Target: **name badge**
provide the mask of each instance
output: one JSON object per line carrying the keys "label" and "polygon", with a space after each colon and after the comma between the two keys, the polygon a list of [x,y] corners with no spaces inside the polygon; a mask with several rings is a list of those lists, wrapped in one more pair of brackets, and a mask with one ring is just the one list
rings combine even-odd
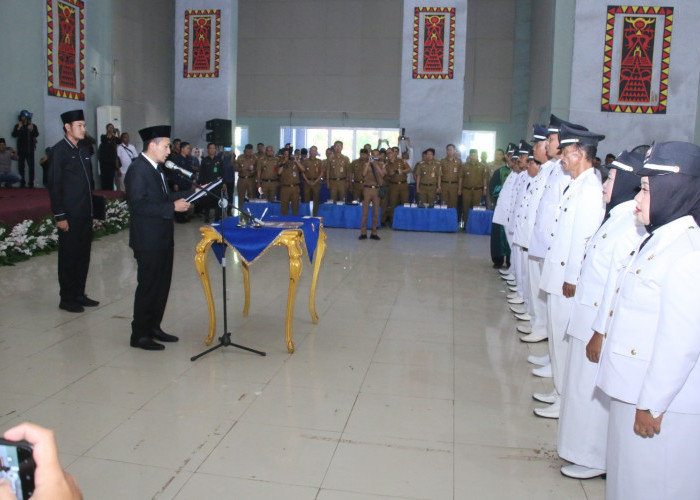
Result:
{"label": "name badge", "polygon": [[433,177],[435,177],[435,173],[433,173],[435,172],[431,173],[431,177],[435,178]]}
{"label": "name badge", "polygon": [[293,177],[297,177],[297,173],[295,172],[292,173]]}
{"label": "name badge", "polygon": [[343,173],[344,171],[344,167],[340,167],[340,173]]}
{"label": "name badge", "polygon": [[457,168],[454,168],[453,171],[453,173],[457,173]]}

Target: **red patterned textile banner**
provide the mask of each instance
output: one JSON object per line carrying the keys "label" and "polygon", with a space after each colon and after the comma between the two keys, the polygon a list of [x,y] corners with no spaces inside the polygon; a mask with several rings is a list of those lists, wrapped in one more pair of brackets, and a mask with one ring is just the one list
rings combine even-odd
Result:
{"label": "red patterned textile banner", "polygon": [[673,7],[616,6],[609,6],[607,15],[601,111],[652,114],[664,114],[667,108],[670,59],[671,35],[673,19]]}
{"label": "red patterned textile banner", "polygon": [[221,21],[221,10],[186,10],[185,15],[184,48],[184,68],[183,77],[188,78],[219,77]]}
{"label": "red patterned textile banner", "polygon": [[414,25],[412,74],[414,79],[452,79],[454,74],[455,8],[438,8],[416,7],[414,13]]}
{"label": "red patterned textile banner", "polygon": [[81,0],[47,0],[47,59],[48,93],[53,96],[78,100],[84,100],[85,79],[84,74],[85,35],[84,4]]}

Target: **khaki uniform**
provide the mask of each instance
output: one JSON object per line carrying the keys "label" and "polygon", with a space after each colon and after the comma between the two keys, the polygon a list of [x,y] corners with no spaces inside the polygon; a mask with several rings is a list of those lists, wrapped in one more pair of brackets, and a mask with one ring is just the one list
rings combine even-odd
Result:
{"label": "khaki uniform", "polygon": [[[393,222],[393,214],[395,207],[402,205],[410,202],[409,197],[408,174],[411,170],[407,163],[402,158],[396,158],[393,162],[389,161],[385,164],[386,174],[385,180],[388,184],[388,212],[387,216],[389,220]],[[400,172],[396,173],[397,169]]]}
{"label": "khaki uniform", "polygon": [[347,193],[347,177],[350,163],[348,157],[340,154],[340,157],[336,157],[326,160],[328,176],[327,180],[330,193],[330,199],[333,201],[344,201]]}
{"label": "khaki uniform", "polygon": [[376,234],[379,221],[380,204],[379,189],[384,183],[384,175],[379,168],[375,165],[380,162],[375,162],[374,168],[371,163],[364,178],[362,211],[361,234],[366,234],[370,203],[372,204],[373,216],[371,226],[371,233]]}
{"label": "khaki uniform", "polygon": [[353,200],[361,201],[363,190],[364,189],[363,172],[366,162],[361,159],[355,159],[350,165],[350,170],[352,178],[351,189],[351,193]]}
{"label": "khaki uniform", "polygon": [[[313,201],[313,214],[315,217],[318,213],[318,208],[320,204],[321,179],[324,171],[323,161],[317,158],[312,159],[308,158],[303,161],[304,169],[305,169],[304,174],[307,181],[304,186],[304,198],[306,202]],[[318,181],[315,184],[311,185],[314,181]]]}
{"label": "khaki uniform", "polygon": [[416,167],[416,177],[420,179],[420,185],[417,184],[417,191],[420,190],[417,196],[421,203],[432,205],[436,195],[438,179],[440,174],[440,165],[438,161],[434,159],[433,160],[421,161]]}
{"label": "khaki uniform", "polygon": [[441,200],[450,208],[457,208],[459,194],[458,187],[462,164],[461,160],[457,157],[453,158],[445,157],[440,162],[441,177],[440,182],[441,186]]}
{"label": "khaki uniform", "polygon": [[300,186],[300,178],[301,174],[299,166],[292,159],[284,163],[280,163],[278,170],[281,187],[280,191],[281,215],[289,215],[289,205],[291,202],[292,208],[292,215],[298,215],[299,208]]}
{"label": "khaki uniform", "polygon": [[486,182],[486,168],[482,163],[469,160],[462,165],[461,176],[463,215],[465,226],[468,218],[469,209],[480,204],[482,196],[484,193],[484,185]]}
{"label": "khaki uniform", "polygon": [[263,198],[271,202],[275,200],[278,187],[278,177],[277,168],[280,160],[276,157],[266,157],[263,159],[258,161],[257,166],[257,174],[263,194]]}
{"label": "khaki uniform", "polygon": [[238,183],[237,187],[238,203],[241,208],[245,199],[252,199],[257,198],[256,179],[257,174],[256,169],[256,165],[257,159],[255,155],[247,156],[242,154],[237,157],[234,165],[234,169],[238,174]]}

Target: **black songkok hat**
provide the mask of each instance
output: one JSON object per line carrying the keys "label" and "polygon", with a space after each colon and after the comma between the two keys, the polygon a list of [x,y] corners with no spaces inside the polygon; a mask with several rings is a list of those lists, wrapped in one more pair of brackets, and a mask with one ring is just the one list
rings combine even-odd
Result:
{"label": "black songkok hat", "polygon": [[548,133],[548,129],[544,125],[538,124],[533,124],[533,141],[534,143],[546,140]]}
{"label": "black songkok hat", "polygon": [[61,119],[64,125],[70,123],[77,121],[84,121],[84,114],[82,109],[78,109],[76,110],[68,111],[61,114]]}
{"label": "black songkok hat", "polygon": [[680,173],[695,177],[700,177],[700,147],[691,143],[679,141],[671,141],[651,145],[646,154],[643,167],[640,171],[638,175],[647,176],[651,176],[675,173]]}
{"label": "black songkok hat", "polygon": [[610,164],[610,168],[615,168],[621,171],[633,173],[639,172],[643,165],[644,160],[644,156],[641,152],[629,151],[625,150],[618,155],[614,161]]}
{"label": "black songkok hat", "polygon": [[561,124],[559,135],[559,149],[562,150],[567,146],[573,144],[588,145],[596,147],[600,141],[604,140],[606,136],[592,132],[591,132],[586,129],[580,129],[565,122]]}
{"label": "black songkok hat", "polygon": [[139,130],[139,134],[143,142],[158,138],[169,138],[171,133],[171,127],[167,125],[160,125],[156,126],[149,127]]}
{"label": "black songkok hat", "polygon": [[529,155],[533,152],[533,148],[530,144],[523,140],[521,140],[518,147],[518,152],[517,150],[518,155],[528,154]]}
{"label": "black songkok hat", "polygon": [[515,154],[518,148],[518,147],[516,144],[512,143],[508,143],[508,144],[506,148],[506,153],[511,155]]}
{"label": "black songkok hat", "polygon": [[552,114],[550,117],[550,122],[547,130],[548,134],[559,133],[562,125],[566,124],[569,128],[573,128],[582,130],[586,131],[588,130],[585,126],[577,124],[572,123],[561,119]]}

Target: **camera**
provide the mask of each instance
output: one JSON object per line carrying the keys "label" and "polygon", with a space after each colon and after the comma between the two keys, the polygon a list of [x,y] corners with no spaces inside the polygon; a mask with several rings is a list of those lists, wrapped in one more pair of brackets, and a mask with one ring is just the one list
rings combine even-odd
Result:
{"label": "camera", "polygon": [[15,442],[6,440],[0,438],[0,479],[6,479],[9,483],[14,493],[18,500],[28,499],[33,493],[34,489],[34,478],[35,464],[32,453],[32,448],[29,443],[22,441]]}

